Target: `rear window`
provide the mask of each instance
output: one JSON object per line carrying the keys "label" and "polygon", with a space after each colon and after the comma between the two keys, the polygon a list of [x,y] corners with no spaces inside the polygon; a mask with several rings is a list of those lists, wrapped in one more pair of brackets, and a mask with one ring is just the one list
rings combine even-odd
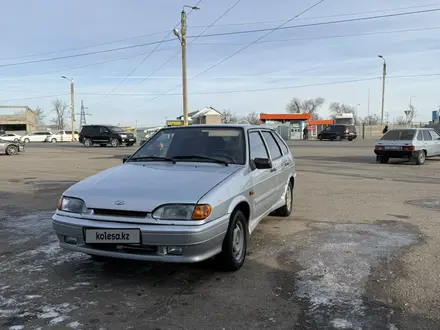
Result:
{"label": "rear window", "polygon": [[390,130],[392,131],[388,131],[381,139],[382,140],[413,140],[414,137],[416,132],[415,130]]}

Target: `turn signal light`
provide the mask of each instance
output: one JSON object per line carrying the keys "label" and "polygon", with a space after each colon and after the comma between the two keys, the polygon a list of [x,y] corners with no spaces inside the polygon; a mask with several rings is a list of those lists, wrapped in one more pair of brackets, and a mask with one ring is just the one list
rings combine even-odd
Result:
{"label": "turn signal light", "polygon": [[193,220],[203,220],[207,218],[211,213],[212,209],[210,205],[206,204],[199,204],[201,205],[196,205],[193,212],[192,217]]}
{"label": "turn signal light", "polygon": [[414,151],[415,149],[415,147],[413,146],[403,146],[402,149],[404,151]]}

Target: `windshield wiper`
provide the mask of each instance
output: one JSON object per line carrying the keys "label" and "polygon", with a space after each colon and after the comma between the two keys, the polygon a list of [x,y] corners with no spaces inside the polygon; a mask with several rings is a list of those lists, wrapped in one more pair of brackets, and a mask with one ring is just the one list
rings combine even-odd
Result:
{"label": "windshield wiper", "polygon": [[182,155],[180,156],[176,156],[172,158],[177,159],[181,159],[179,160],[186,159],[192,159],[205,160],[217,163],[223,164],[226,166],[228,166],[230,164],[226,161],[215,158],[205,156],[193,155]]}
{"label": "windshield wiper", "polygon": [[176,163],[175,159],[166,157],[152,156],[141,156],[133,158],[132,157],[129,161],[166,161],[173,162],[174,164]]}

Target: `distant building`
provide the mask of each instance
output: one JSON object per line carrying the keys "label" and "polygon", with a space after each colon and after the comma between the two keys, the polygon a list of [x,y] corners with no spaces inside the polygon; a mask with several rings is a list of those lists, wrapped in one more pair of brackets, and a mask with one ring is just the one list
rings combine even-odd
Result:
{"label": "distant building", "polygon": [[0,129],[9,132],[13,132],[17,134],[23,134],[27,132],[35,131],[38,125],[38,118],[37,114],[33,110],[26,106],[0,106]]}
{"label": "distant building", "polygon": [[[188,123],[191,124],[221,124],[222,116],[220,112],[215,109],[211,107],[206,107],[201,110],[188,113]],[[183,115],[178,117],[177,116],[177,120],[183,120]]]}

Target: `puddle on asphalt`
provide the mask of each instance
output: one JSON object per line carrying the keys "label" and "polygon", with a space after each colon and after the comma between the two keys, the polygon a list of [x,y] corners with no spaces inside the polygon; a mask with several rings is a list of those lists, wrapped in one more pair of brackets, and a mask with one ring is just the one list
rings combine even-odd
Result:
{"label": "puddle on asphalt", "polygon": [[[418,243],[421,239],[421,235],[408,225],[393,221],[389,223],[373,224],[335,224],[321,223],[313,224],[311,231],[302,233],[291,239],[294,244],[281,258],[280,262],[288,267],[293,265],[297,269],[294,287],[290,284],[285,283],[286,290],[294,291],[297,299],[304,304],[305,310],[300,323],[307,327],[342,329],[357,329],[384,328],[383,321],[391,316],[382,311],[376,316],[365,302],[368,281],[374,270],[381,267],[381,262],[388,260],[400,249]],[[395,325],[390,322],[387,326],[391,329]],[[387,313],[393,312],[388,309]]]}

